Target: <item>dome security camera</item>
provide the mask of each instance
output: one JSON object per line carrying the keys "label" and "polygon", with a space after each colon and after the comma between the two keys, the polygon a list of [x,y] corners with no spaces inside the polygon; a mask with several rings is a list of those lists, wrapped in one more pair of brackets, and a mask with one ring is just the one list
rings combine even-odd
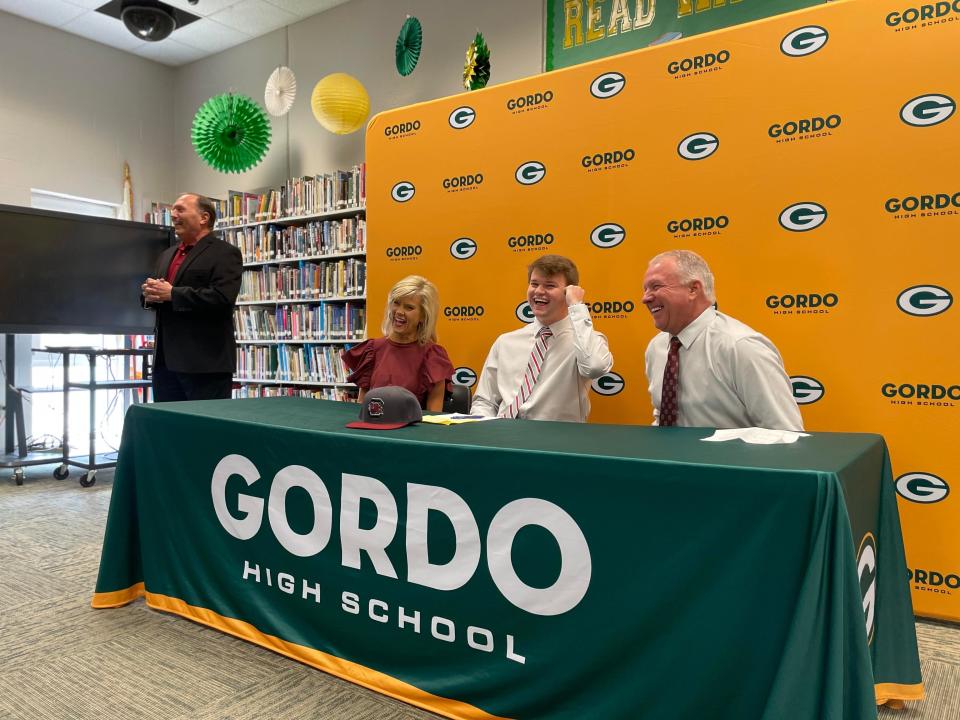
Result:
{"label": "dome security camera", "polygon": [[176,27],[176,20],[170,11],[151,0],[131,0],[125,2],[121,11],[121,20],[130,32],[142,40],[150,42],[156,42],[167,38]]}

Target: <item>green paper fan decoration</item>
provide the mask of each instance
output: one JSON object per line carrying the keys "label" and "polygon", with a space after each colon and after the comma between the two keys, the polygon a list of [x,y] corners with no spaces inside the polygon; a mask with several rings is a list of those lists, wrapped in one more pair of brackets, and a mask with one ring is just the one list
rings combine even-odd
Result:
{"label": "green paper fan decoration", "polygon": [[463,85],[468,90],[477,90],[486,86],[490,77],[490,52],[481,33],[477,32],[475,40],[470,45],[467,50],[463,76]]}
{"label": "green paper fan decoration", "polygon": [[413,72],[418,62],[422,45],[422,29],[420,21],[416,17],[408,16],[402,27],[396,42],[396,68],[401,76],[408,76]]}
{"label": "green paper fan decoration", "polygon": [[271,125],[265,112],[249,97],[228,93],[211,98],[200,107],[194,118],[192,128],[192,143],[199,157],[212,167],[221,172],[241,173],[253,167],[263,159],[271,140]]}

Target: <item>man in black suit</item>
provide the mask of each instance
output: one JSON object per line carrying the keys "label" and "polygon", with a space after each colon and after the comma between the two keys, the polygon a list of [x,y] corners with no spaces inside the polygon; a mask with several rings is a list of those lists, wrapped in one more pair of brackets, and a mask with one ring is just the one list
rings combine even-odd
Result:
{"label": "man in black suit", "polygon": [[237,354],[233,326],[233,311],[241,283],[242,257],[239,249],[215,237],[212,233],[217,210],[209,199],[195,194],[185,194],[178,198],[172,209],[173,225],[180,244],[165,251],[160,257],[153,274],[142,286],[144,307],[156,310],[156,340],[153,377],[153,395],[156,402],[230,398]]}

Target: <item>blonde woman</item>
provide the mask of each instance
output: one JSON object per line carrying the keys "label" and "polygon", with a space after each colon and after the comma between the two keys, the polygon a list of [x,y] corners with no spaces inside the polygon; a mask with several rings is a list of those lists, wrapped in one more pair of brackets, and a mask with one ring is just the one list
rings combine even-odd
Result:
{"label": "blonde woman", "polygon": [[360,402],[371,387],[396,386],[404,387],[416,395],[422,407],[429,411],[440,412],[442,408],[446,383],[454,369],[445,349],[436,342],[436,321],[439,310],[438,290],[431,282],[420,276],[412,275],[404,278],[394,285],[389,294],[382,326],[383,337],[367,340],[342,353],[342,359],[351,372],[347,379],[360,388]]}

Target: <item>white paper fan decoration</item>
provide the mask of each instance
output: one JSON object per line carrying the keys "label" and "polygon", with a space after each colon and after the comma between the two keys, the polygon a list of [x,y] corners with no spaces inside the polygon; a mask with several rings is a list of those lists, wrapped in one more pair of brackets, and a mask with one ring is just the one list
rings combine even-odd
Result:
{"label": "white paper fan decoration", "polygon": [[265,106],[270,114],[278,117],[286,114],[293,105],[296,94],[296,80],[293,71],[284,66],[280,66],[271,73],[266,84],[264,95]]}

